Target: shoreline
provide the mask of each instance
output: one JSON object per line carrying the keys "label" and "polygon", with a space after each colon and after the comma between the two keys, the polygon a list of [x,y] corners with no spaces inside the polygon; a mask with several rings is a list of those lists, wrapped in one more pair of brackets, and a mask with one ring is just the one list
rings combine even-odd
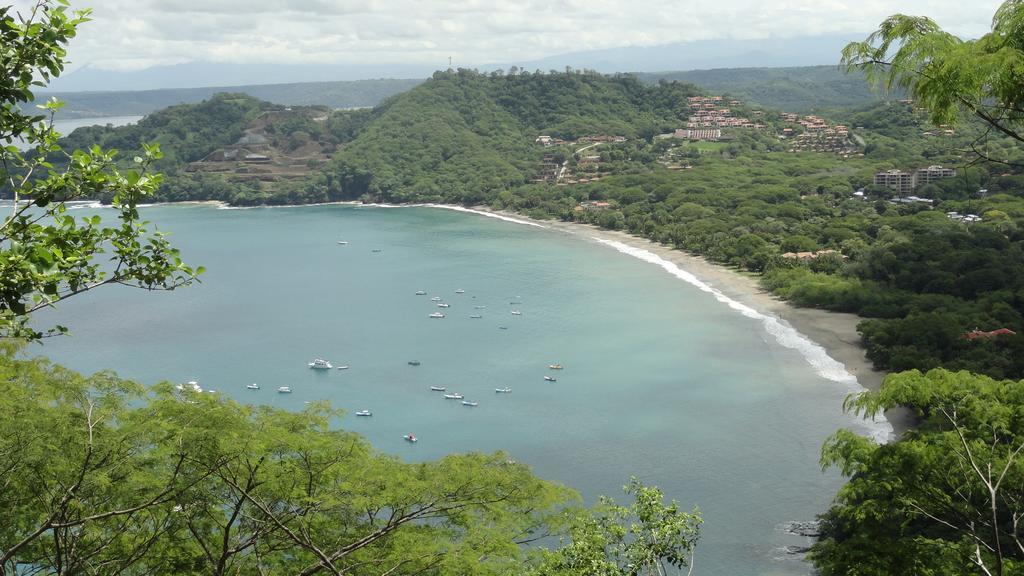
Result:
{"label": "shoreline", "polygon": [[[644,250],[679,267],[729,298],[756,311],[783,321],[812,342],[823,348],[827,355],[840,364],[855,378],[860,387],[869,390],[878,390],[888,373],[874,368],[867,358],[856,327],[862,318],[850,313],[834,312],[821,309],[796,307],[761,288],[757,276],[747,275],[699,256],[621,231],[606,230],[590,224],[552,220],[536,220],[513,212],[494,210],[488,207],[473,207],[471,211],[503,217],[594,240],[619,243],[635,249]],[[913,415],[905,409],[894,409],[884,413],[886,420],[892,425],[894,439],[915,425]]]}
{"label": "shoreline", "polygon": [[[821,309],[797,307],[769,293],[760,286],[758,278],[709,261],[705,258],[622,231],[608,230],[589,224],[556,220],[538,220],[516,213],[483,206],[464,207],[460,205],[431,203],[387,204],[367,204],[357,201],[338,201],[310,204],[271,206],[233,206],[220,200],[155,203],[143,206],[180,205],[208,205],[217,209],[279,208],[311,206],[344,205],[387,208],[412,207],[429,207],[475,214],[553,230],[576,236],[588,241],[611,242],[646,251],[690,274],[728,298],[761,314],[780,320],[812,343],[822,348],[829,357],[843,366],[862,389],[878,390],[888,373],[874,368],[867,358],[856,327],[862,318],[850,313],[834,312]],[[915,425],[915,417],[907,409],[898,408],[884,412],[884,417],[892,427],[892,438],[897,438]]]}

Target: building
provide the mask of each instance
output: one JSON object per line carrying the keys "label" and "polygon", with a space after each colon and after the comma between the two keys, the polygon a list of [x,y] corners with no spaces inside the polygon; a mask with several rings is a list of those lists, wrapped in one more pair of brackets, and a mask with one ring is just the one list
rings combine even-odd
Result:
{"label": "building", "polygon": [[976,328],[974,330],[964,333],[961,338],[969,340],[994,338],[1000,336],[1006,335],[1008,336],[1015,335],[1017,333],[1007,328],[1001,328],[990,331],[983,331]]}
{"label": "building", "polygon": [[675,138],[693,140],[702,140],[715,141],[721,138],[721,129],[678,129],[671,135]]}
{"label": "building", "polygon": [[942,179],[955,177],[956,173],[954,169],[946,168],[936,165],[925,168],[918,169],[914,174],[914,180],[913,185],[915,188]]}
{"label": "building", "polygon": [[909,194],[914,190],[914,175],[910,173],[894,169],[876,173],[874,180],[874,184],[878,186],[885,186],[894,190],[901,196]]}

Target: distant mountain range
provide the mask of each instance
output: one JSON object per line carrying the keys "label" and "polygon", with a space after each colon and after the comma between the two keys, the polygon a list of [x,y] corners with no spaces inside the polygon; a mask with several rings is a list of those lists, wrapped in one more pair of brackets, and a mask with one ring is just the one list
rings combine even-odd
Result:
{"label": "distant mountain range", "polygon": [[[605,73],[624,72],[650,72],[745,67],[765,67],[826,65],[838,63],[840,51],[848,41],[862,39],[863,33],[781,39],[741,40],[702,40],[658,46],[603,49],[564,54],[530,61],[501,63],[455,62],[454,67],[476,68],[485,71],[515,67],[531,70],[560,70],[568,66],[578,69],[589,69]],[[426,78],[437,69],[447,68],[447,62],[428,64],[343,65],[283,64],[237,64],[202,62],[193,62],[129,72],[110,71],[87,66],[56,79],[50,87],[54,92],[170,89],[372,79],[377,78]]]}
{"label": "distant mountain range", "polygon": [[44,100],[55,97],[65,102],[65,107],[60,114],[61,119],[126,115],[145,115],[169,106],[201,102],[220,92],[236,92],[245,93],[259,99],[286,105],[324,105],[333,108],[354,108],[375,106],[387,97],[406,91],[423,82],[423,79],[374,79],[370,80],[249,85],[234,86],[226,85],[198,88],[143,90],[138,91],[68,92],[36,91],[37,100]]}
{"label": "distant mountain range", "polygon": [[902,98],[902,92],[887,95],[872,90],[862,73],[856,71],[848,73],[835,65],[779,68],[740,68],[637,74],[640,80],[647,83],[654,83],[662,80],[692,83],[714,94],[728,94],[749,103],[754,103],[770,108],[795,112],[825,111],[829,109],[855,107],[888,98]]}
{"label": "distant mountain range", "polygon": [[[60,117],[66,119],[123,115],[144,115],[171,105],[201,102],[219,92],[242,92],[259,99],[291,106],[310,105],[323,105],[335,108],[370,107],[393,95],[407,91],[424,81],[420,79],[381,79],[375,80],[342,81],[133,91],[85,92],[38,92],[40,100],[54,95],[67,103]],[[785,68],[742,68],[635,74],[643,83],[652,84],[665,80],[695,84],[710,93],[726,93],[746,101],[769,108],[800,112],[859,106],[881,99],[883,95],[872,93],[860,73],[848,74],[834,66],[810,66]]]}

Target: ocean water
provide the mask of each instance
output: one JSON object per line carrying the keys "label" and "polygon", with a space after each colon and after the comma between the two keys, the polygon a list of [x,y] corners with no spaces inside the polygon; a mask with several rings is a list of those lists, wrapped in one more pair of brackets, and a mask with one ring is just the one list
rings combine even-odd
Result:
{"label": "ocean water", "polygon": [[[326,399],[349,412],[340,425],[365,434],[378,449],[412,460],[432,459],[451,452],[504,450],[541,476],[578,488],[590,503],[600,494],[622,497],[621,487],[634,475],[657,486],[687,509],[697,504],[705,517],[694,573],[702,575],[793,575],[810,573],[809,566],[782,548],[810,543],[780,530],[786,521],[810,520],[826,509],[842,481],[836,473],[819,470],[820,443],[838,428],[858,426],[840,407],[852,384],[840,367],[787,327],[727,299],[651,256],[566,233],[437,208],[372,208],[341,205],[237,210],[193,205],[145,207],[144,215],[172,235],[187,262],[209,268],[200,285],[169,293],[150,293],[117,287],[75,297],[39,321],[69,325],[73,334],[30,349],[83,372],[115,367],[120,375],[145,382],[194,380],[241,401],[297,409],[307,401]],[[480,404],[472,409],[428,389],[440,385]],[[348,370],[313,371],[306,364],[319,355]],[[451,306],[441,310],[429,299],[436,294]],[[415,446],[401,440],[410,431],[421,439]],[[371,419],[350,415],[361,408],[374,411]],[[274,393],[281,384],[293,387],[291,396]],[[447,314],[443,319],[427,318],[435,310]],[[547,370],[550,363],[561,363],[564,371]],[[498,387],[511,387],[511,394],[495,394]]]}
{"label": "ocean water", "polygon": [[[54,122],[54,127],[56,131],[63,135],[68,135],[76,129],[82,127],[98,125],[110,125],[116,127],[135,123],[144,116],[128,116],[91,117],[63,120],[57,118]],[[23,150],[28,149],[30,144],[19,138],[12,142],[18,149]]]}

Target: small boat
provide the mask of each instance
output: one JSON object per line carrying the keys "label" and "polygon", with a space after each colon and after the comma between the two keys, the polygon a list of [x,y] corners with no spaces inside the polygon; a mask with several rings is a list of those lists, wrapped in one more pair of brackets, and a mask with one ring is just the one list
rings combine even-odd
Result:
{"label": "small boat", "polygon": [[321,358],[315,358],[314,361],[308,364],[311,369],[326,370],[333,368],[330,362]]}
{"label": "small boat", "polygon": [[482,318],[482,315],[476,314],[475,314],[468,316],[471,318],[478,319]]}
{"label": "small boat", "polygon": [[403,439],[411,443],[415,443],[418,441],[417,437],[412,434],[405,434],[407,435],[403,435]]}
{"label": "small boat", "polygon": [[513,315],[518,315],[516,316],[522,315],[521,311],[516,310],[512,310],[511,313]]}
{"label": "small boat", "polygon": [[461,405],[467,406],[474,407],[478,406],[478,402],[474,402],[463,400]]}
{"label": "small boat", "polygon": [[430,299],[430,300],[434,302],[439,302],[442,300],[441,297],[437,296],[435,296]]}
{"label": "small boat", "polygon": [[415,360],[411,361],[408,361],[407,364],[411,366],[418,366],[422,363],[419,362],[421,361]]}
{"label": "small boat", "polygon": [[550,376],[544,376],[544,380],[552,382],[554,382],[558,380],[554,377]]}
{"label": "small boat", "polygon": [[446,303],[438,303],[437,306],[441,308],[446,308],[450,307],[450,304]]}
{"label": "small boat", "polygon": [[291,393],[292,391],[290,387],[288,386],[282,386],[278,388],[277,387],[277,392],[280,393]]}
{"label": "small boat", "polygon": [[379,249],[373,249],[372,252],[377,253],[381,252],[383,250]]}
{"label": "small boat", "polygon": [[519,305],[523,303],[520,301],[512,301],[508,303],[511,305]]}
{"label": "small boat", "polygon": [[442,313],[438,312],[435,312],[428,315],[429,318],[443,318],[446,316]]}
{"label": "small boat", "polygon": [[178,384],[176,387],[177,390],[182,391],[188,390],[189,391],[199,393],[203,392],[203,390],[198,384],[198,382],[193,380],[194,381],[189,381],[183,384]]}
{"label": "small boat", "polygon": [[502,330],[506,330],[509,328],[506,326],[499,326],[498,328]]}
{"label": "small boat", "polygon": [[348,243],[348,241],[338,241],[337,244],[342,245],[347,245]]}
{"label": "small boat", "polygon": [[246,386],[247,389],[256,390],[260,389],[260,386],[256,383],[251,383]]}
{"label": "small boat", "polygon": [[561,370],[563,369],[562,365],[558,364],[552,364],[548,366],[549,369],[556,370]]}
{"label": "small boat", "polygon": [[486,307],[486,305],[477,305],[473,307],[476,309],[485,309]]}
{"label": "small boat", "polygon": [[455,400],[460,400],[464,398],[465,397],[461,394],[457,393],[447,393],[449,394],[444,394],[444,398],[446,399]]}
{"label": "small boat", "polygon": [[465,293],[465,290],[463,289],[456,289],[455,292],[457,294],[461,294]]}
{"label": "small boat", "polygon": [[356,411],[355,414],[357,416],[367,417],[372,416],[372,412],[368,410],[359,410],[361,411]]}
{"label": "small boat", "polygon": [[442,391],[442,392],[446,390],[446,387],[434,386],[430,386],[430,390],[433,391]]}
{"label": "small boat", "polygon": [[496,388],[495,391],[497,393],[511,393],[512,389],[507,387],[505,388]]}
{"label": "small boat", "polygon": [[339,370],[346,370],[350,368],[350,366],[348,365],[337,366],[338,371]]}
{"label": "small boat", "polygon": [[424,295],[427,293],[424,291],[420,290],[415,292],[415,295]]}

